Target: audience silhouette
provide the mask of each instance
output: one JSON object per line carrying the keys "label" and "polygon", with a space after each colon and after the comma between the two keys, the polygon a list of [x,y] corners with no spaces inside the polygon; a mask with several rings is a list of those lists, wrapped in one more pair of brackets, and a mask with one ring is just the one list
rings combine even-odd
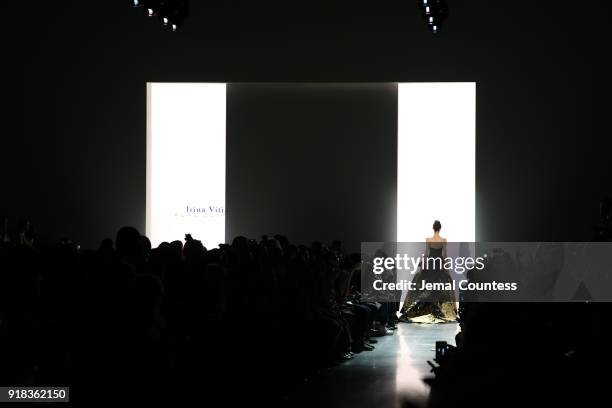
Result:
{"label": "audience silhouette", "polygon": [[[277,405],[302,382],[322,374],[333,365],[352,358],[355,353],[373,350],[377,337],[394,333],[398,303],[370,303],[360,299],[360,254],[346,254],[340,241],[297,246],[281,235],[263,236],[259,242],[242,236],[210,250],[188,233],[183,241],[162,242],[156,249],[135,227],[122,227],[114,239],[104,238],[97,250],[83,250],[66,238],[51,246],[40,243],[30,220],[20,219],[11,236],[4,218],[0,249],[0,384],[23,386],[70,386],[72,402],[133,400],[143,402],[201,399],[226,401],[226,405],[260,402]],[[610,356],[600,339],[609,338],[608,305],[581,302],[576,304],[460,303],[456,345],[437,357],[429,406],[513,406],[524,403],[527,394],[531,403],[581,403],[605,389],[604,377],[588,374],[595,364],[608,368]],[[601,204],[601,223],[594,240],[609,240],[610,210],[609,198]]]}
{"label": "audience silhouette", "polygon": [[[17,239],[0,243],[0,360],[0,383],[24,386],[70,385],[72,401],[126,398],[142,401],[197,397],[204,391],[207,397],[239,399],[254,395],[263,400],[277,400],[303,381],[324,372],[332,365],[351,358],[355,353],[374,349],[375,337],[394,333],[396,308],[360,300],[358,273],[361,263],[359,254],[346,254],[339,240],[328,246],[314,241],[310,246],[293,244],[283,235],[263,236],[259,242],[241,236],[210,251],[188,233],[183,241],[164,242],[155,248],[133,227],[121,227],[115,239],[105,238],[97,250],[82,250],[67,239],[50,246],[39,244],[30,221],[22,220],[18,226]],[[243,393],[232,392],[239,386]]]}

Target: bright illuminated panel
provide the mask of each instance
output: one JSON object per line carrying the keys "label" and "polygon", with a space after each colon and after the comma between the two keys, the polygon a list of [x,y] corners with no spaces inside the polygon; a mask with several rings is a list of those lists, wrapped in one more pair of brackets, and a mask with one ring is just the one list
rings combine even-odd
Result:
{"label": "bright illuminated panel", "polygon": [[398,203],[397,226],[398,242],[420,242],[433,234],[432,225],[436,219],[442,222],[441,235],[454,242],[474,242],[475,238],[475,110],[476,106],[475,83],[403,83],[398,85]]}
{"label": "bright illuminated panel", "polygon": [[226,84],[186,83],[148,83],[147,88],[147,201],[146,232],[155,247],[163,241],[182,240],[188,232],[210,249],[225,241],[225,170],[226,128]]}

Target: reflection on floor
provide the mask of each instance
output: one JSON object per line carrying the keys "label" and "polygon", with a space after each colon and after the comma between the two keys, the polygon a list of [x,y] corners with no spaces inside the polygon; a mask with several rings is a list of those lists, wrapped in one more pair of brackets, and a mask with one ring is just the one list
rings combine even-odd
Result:
{"label": "reflection on floor", "polygon": [[435,342],[443,340],[455,345],[454,337],[458,330],[458,325],[454,323],[442,324],[419,324],[401,323],[394,335],[381,338],[374,351],[360,353],[352,360],[332,369],[327,375],[316,379],[303,387],[287,400],[287,406],[314,407],[340,407],[344,406],[353,408],[366,407],[400,407],[407,398],[413,403],[422,404],[429,393],[428,386],[420,380],[424,377],[431,376],[430,369],[427,360],[433,360]]}

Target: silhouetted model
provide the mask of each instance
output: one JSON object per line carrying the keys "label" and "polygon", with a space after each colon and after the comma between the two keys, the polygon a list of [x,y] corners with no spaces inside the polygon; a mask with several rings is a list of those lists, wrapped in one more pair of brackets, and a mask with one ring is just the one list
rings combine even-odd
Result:
{"label": "silhouetted model", "polygon": [[[447,240],[440,235],[441,223],[436,220],[433,225],[434,235],[426,239],[424,258],[426,260],[420,271],[416,274],[413,280],[416,284],[417,289],[409,291],[402,309],[402,318],[411,322],[428,323],[437,323],[455,321],[457,316],[454,291],[451,287],[453,281],[449,274],[444,268],[444,259],[446,255],[446,248]],[[426,284],[440,284],[435,289],[423,288]],[[443,290],[439,286],[444,286]]]}

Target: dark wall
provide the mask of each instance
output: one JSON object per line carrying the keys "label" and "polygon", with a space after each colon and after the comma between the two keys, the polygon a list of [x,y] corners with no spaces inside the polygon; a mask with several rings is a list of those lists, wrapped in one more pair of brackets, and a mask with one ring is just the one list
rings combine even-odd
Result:
{"label": "dark wall", "polygon": [[7,69],[2,95],[2,132],[0,139],[2,182],[0,213],[30,216],[44,237],[70,236],[89,247],[105,236],[112,236],[120,225],[129,224],[145,229],[145,82],[150,81],[291,82],[320,82],[477,81],[477,209],[479,238],[500,240],[575,239],[588,238],[600,195],[611,192],[609,163],[610,72],[605,16],[609,15],[609,2],[588,3],[552,0],[533,2],[470,0],[449,1],[452,14],[438,37],[426,31],[414,1],[314,1],[305,3],[234,0],[223,2],[192,1],[191,17],[181,32],[170,34],[129,6],[129,1],[2,2],[3,67]]}
{"label": "dark wall", "polygon": [[238,234],[257,238],[264,234],[285,233],[294,242],[310,243],[314,240],[330,241],[341,238],[349,249],[359,251],[361,241],[394,241],[396,236],[397,136],[397,84],[229,84],[227,94],[227,147],[226,236],[230,239]]}

